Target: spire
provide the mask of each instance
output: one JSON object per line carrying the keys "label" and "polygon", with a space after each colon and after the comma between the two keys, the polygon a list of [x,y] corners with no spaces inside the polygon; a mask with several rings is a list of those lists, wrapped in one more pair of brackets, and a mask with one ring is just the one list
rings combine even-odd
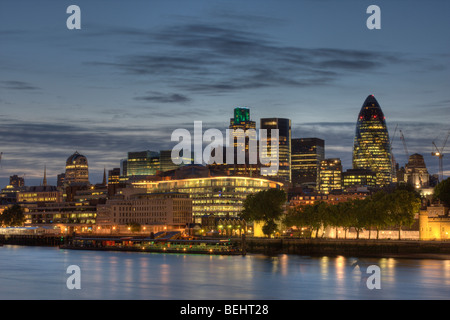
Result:
{"label": "spire", "polygon": [[107,185],[106,176],[106,168],[104,168],[103,180],[102,185],[106,185],[105,186]]}
{"label": "spire", "polygon": [[43,186],[46,186],[47,185],[46,172],[46,165],[44,165],[44,175],[43,182]]}

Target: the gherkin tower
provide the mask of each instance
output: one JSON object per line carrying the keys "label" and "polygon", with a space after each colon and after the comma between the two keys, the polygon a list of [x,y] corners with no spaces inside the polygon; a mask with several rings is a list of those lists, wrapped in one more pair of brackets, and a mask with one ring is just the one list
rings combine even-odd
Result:
{"label": "the gherkin tower", "polygon": [[373,95],[369,95],[364,102],[360,112],[358,116],[353,151],[353,169],[369,169],[376,173],[377,186],[384,186],[390,184],[392,180],[391,153],[389,136],[384,115],[377,101]]}

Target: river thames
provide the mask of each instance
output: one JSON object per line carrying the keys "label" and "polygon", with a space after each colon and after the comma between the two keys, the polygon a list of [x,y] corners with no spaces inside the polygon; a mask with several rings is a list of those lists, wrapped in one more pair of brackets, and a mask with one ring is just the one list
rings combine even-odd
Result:
{"label": "river thames", "polygon": [[[450,260],[380,258],[325,257],[314,257],[290,255],[280,255],[272,257],[256,254],[249,254],[245,256],[223,256],[91,251],[65,250],[53,247],[39,247],[6,245],[0,248],[0,299],[57,300],[99,300],[233,300],[342,300],[401,299],[405,300],[428,299],[450,299]],[[71,275],[66,269],[74,264],[79,267],[81,289],[68,289],[67,280]],[[367,270],[368,266],[379,266],[380,289],[368,289],[367,280],[371,275]]]}

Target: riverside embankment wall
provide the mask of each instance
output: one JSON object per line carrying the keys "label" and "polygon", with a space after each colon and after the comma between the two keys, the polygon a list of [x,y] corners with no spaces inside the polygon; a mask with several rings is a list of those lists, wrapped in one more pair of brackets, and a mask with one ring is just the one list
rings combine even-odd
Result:
{"label": "riverside embankment wall", "polygon": [[[366,240],[318,239],[265,239],[251,238],[245,240],[245,244],[247,253],[259,253],[271,255],[282,254],[315,255],[337,255],[361,257],[367,257],[371,256],[376,257],[392,257],[433,258],[440,257],[446,259],[450,259],[450,242],[438,241],[389,240]],[[242,239],[234,240],[242,245]]]}

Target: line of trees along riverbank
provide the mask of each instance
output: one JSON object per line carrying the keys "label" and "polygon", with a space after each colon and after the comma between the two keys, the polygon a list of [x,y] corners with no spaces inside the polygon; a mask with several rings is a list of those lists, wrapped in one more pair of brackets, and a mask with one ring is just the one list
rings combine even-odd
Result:
{"label": "line of trees along riverbank", "polygon": [[263,222],[262,231],[268,236],[273,234],[279,227],[279,221],[286,227],[295,227],[299,230],[305,229],[309,230],[309,234],[318,237],[320,231],[328,227],[341,228],[345,231],[345,239],[349,228],[355,228],[358,240],[361,230],[376,230],[376,238],[378,239],[380,230],[391,228],[396,228],[400,231],[411,226],[414,222],[414,215],[419,212],[421,204],[420,197],[417,192],[404,187],[398,187],[390,192],[384,191],[379,191],[363,199],[355,199],[350,201],[333,204],[325,202],[316,202],[315,204],[292,207],[287,210],[287,214],[282,213],[283,199],[286,199],[286,193],[282,190],[270,189],[248,196],[244,203],[244,207],[241,217],[249,221],[258,221]]}

